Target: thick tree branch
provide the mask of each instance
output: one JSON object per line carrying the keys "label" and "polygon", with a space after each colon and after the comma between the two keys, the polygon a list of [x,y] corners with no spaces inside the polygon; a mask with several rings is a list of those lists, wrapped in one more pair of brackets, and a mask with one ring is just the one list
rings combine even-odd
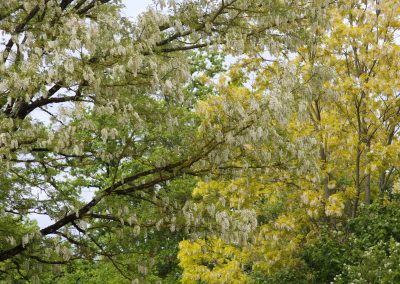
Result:
{"label": "thick tree branch", "polygon": [[[61,228],[83,217],[105,197],[114,193],[117,194],[122,195],[130,193],[134,191],[150,188],[159,183],[170,179],[178,175],[183,173],[183,169],[190,167],[194,163],[209,153],[212,149],[218,145],[218,143],[212,143],[207,145],[204,151],[188,159],[185,159],[161,168],[155,168],[142,172],[121,180],[108,187],[77,211],[67,215],[53,224],[40,230],[41,235],[45,236],[56,233]],[[23,245],[21,244],[0,253],[0,261],[3,261],[12,258],[26,250],[31,243]],[[117,191],[117,189],[139,179],[139,178],[163,172],[166,174],[160,174],[159,178],[154,179],[149,182],[128,188],[128,189]]]}

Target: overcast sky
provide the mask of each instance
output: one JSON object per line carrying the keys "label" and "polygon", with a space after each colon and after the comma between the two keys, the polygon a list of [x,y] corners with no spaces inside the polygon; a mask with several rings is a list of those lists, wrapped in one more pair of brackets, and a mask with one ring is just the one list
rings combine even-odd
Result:
{"label": "overcast sky", "polygon": [[123,0],[122,2],[126,7],[125,12],[126,16],[136,18],[136,16],[145,10],[146,10],[147,7],[152,4],[152,0]]}

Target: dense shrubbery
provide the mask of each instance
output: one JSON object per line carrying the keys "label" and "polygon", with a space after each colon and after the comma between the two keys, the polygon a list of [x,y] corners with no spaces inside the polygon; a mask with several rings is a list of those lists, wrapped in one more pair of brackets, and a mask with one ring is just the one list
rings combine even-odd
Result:
{"label": "dense shrubbery", "polygon": [[292,278],[294,283],[305,281],[307,283],[396,283],[400,281],[400,221],[400,201],[397,199],[384,204],[378,201],[369,206],[362,207],[358,217],[349,220],[343,225],[336,227],[323,227],[314,242],[305,245],[301,253],[305,265],[297,271],[288,273]]}

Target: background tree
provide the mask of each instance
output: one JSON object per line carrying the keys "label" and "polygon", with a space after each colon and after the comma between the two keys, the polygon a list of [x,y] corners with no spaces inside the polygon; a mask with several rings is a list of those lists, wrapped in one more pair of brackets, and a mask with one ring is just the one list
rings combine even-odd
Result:
{"label": "background tree", "polygon": [[[193,223],[213,224],[200,233],[193,231],[193,239],[181,242],[179,256],[185,282],[203,281],[208,283],[229,281],[271,283],[347,283],[352,281],[389,283],[398,277],[398,269],[394,269],[398,240],[396,225],[390,225],[397,218],[396,203],[399,156],[399,124],[398,67],[396,35],[398,31],[398,1],[350,1],[328,9],[329,28],[325,30],[316,24],[310,27],[312,31],[304,47],[297,49],[295,54],[284,54],[267,61],[262,56],[243,60],[230,77],[255,72],[253,86],[236,86],[232,82],[227,88],[225,101],[229,100],[231,93],[242,93],[244,98],[251,98],[252,91],[262,93],[259,97],[266,119],[263,123],[265,131],[279,133],[270,143],[262,139],[246,144],[245,149],[255,149],[251,166],[267,152],[276,165],[263,163],[265,168],[257,173],[242,172],[242,176],[231,178],[215,178],[211,182],[198,184],[193,193],[193,204],[189,211]],[[385,264],[391,271],[382,272]]]}

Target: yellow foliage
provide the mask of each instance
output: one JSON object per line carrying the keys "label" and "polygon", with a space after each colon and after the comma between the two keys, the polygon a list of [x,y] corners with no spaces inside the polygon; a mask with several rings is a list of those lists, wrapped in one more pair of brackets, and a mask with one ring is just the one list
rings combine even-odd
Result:
{"label": "yellow foliage", "polygon": [[[372,199],[377,199],[381,188],[381,178],[394,179],[387,173],[400,164],[400,142],[398,136],[394,134],[399,123],[400,48],[395,38],[400,22],[398,15],[400,8],[400,0],[390,0],[379,3],[380,15],[373,8],[376,1],[362,1],[369,5],[367,10],[359,0],[351,8],[333,7],[330,11],[331,28],[324,36],[315,35],[315,43],[299,48],[297,57],[283,63],[275,62],[258,72],[255,82],[257,92],[250,92],[247,88],[228,84],[227,78],[222,78],[219,86],[221,95],[199,104],[198,112],[205,117],[205,124],[218,121],[225,125],[232,123],[228,109],[231,104],[249,112],[252,108],[255,100],[258,104],[267,96],[286,74],[294,74],[301,85],[287,92],[293,106],[292,113],[284,125],[288,134],[285,142],[291,146],[305,137],[316,140],[315,171],[299,174],[301,151],[293,150],[293,159],[299,159],[286,170],[272,170],[256,174],[244,172],[242,176],[228,180],[200,182],[193,193],[198,212],[206,211],[210,204],[215,204],[214,215],[221,212],[234,219],[242,209],[254,212],[259,221],[252,229],[247,243],[234,243],[217,229],[209,231],[206,238],[181,242],[179,258],[184,269],[184,281],[191,284],[201,280],[210,283],[244,283],[248,280],[243,268],[244,264],[251,266],[252,270],[268,274],[281,269],[299,266],[301,262],[298,253],[304,244],[313,240],[318,230],[318,223],[322,217],[334,222],[348,216],[369,192]],[[269,152],[273,148],[268,145],[258,145],[245,142],[242,148],[247,153],[261,149]],[[234,77],[241,72],[239,64],[230,73]],[[395,182],[393,189],[394,193],[400,192],[399,182]],[[307,112],[306,119],[298,119],[302,112]],[[301,109],[299,105],[305,103],[306,107]]]}
{"label": "yellow foliage", "polygon": [[246,260],[245,257],[245,249],[243,251],[231,245],[225,243],[219,239],[214,238],[206,240],[199,239],[193,242],[186,240],[180,242],[179,247],[178,259],[180,260],[180,266],[185,269],[182,278],[182,283],[197,283],[200,281],[208,283],[247,283],[248,278],[243,269]]}

